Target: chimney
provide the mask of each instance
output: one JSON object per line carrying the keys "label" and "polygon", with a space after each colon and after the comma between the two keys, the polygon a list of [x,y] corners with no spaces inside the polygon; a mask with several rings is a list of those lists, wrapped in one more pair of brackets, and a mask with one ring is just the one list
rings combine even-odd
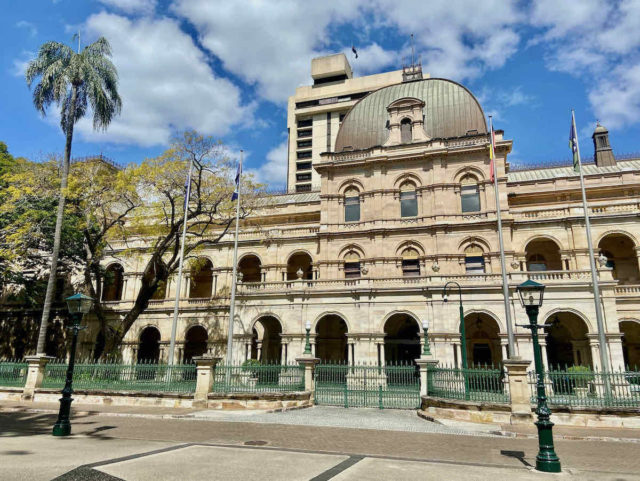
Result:
{"label": "chimney", "polygon": [[616,162],[609,141],[608,130],[598,122],[592,137],[594,144],[594,156],[595,164],[600,167],[607,166],[615,166]]}

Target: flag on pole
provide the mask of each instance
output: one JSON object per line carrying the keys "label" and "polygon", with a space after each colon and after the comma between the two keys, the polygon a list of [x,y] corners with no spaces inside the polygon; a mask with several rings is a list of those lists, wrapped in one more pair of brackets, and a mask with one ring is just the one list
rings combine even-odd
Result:
{"label": "flag on pole", "polygon": [[183,208],[185,211],[187,210],[190,194],[189,178],[187,178],[185,182],[184,189],[184,203]]}
{"label": "flag on pole", "polygon": [[490,145],[490,179],[492,183],[495,178],[495,131],[491,122]]}
{"label": "flag on pole", "polygon": [[352,49],[351,49],[354,55],[355,55],[355,59],[359,58],[358,57],[358,54],[356,49],[355,46],[352,45]]}
{"label": "flag on pole", "polygon": [[242,171],[242,162],[239,162],[235,179],[235,189],[232,195],[231,200],[232,201],[236,200],[238,198],[239,188],[240,178]]}
{"label": "flag on pole", "polygon": [[572,112],[571,128],[570,130],[569,145],[572,151],[573,159],[573,165],[575,173],[580,171],[580,165],[578,151],[578,142],[576,133],[575,122],[575,118]]}

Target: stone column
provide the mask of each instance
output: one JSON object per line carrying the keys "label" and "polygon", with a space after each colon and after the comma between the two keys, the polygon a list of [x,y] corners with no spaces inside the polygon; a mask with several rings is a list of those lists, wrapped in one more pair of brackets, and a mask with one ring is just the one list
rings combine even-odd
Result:
{"label": "stone column", "polygon": [[385,346],[384,342],[380,342],[379,344],[380,348],[379,347],[380,357],[380,364],[381,366],[385,366],[386,365],[385,356]]}
{"label": "stone column", "polygon": [[531,409],[531,401],[530,403],[531,393],[528,381],[527,370],[532,361],[511,358],[502,362],[508,377],[508,387],[510,395],[511,409],[512,414],[511,419],[511,423],[524,422],[530,423],[532,418]]}
{"label": "stone column", "polygon": [[350,365],[354,365],[354,343],[353,341],[349,341],[347,345],[348,349],[348,364]]}
{"label": "stone column", "polygon": [[311,394],[310,401],[313,402],[314,397],[315,393],[314,376],[315,365],[321,361],[319,359],[312,356],[303,356],[295,359],[300,365],[304,366],[305,373],[304,374],[304,381],[305,391],[309,391]]}
{"label": "stone column", "polygon": [[193,357],[193,360],[196,364],[197,373],[196,382],[196,387],[193,404],[194,407],[207,407],[208,395],[213,386],[215,369],[216,365],[221,359],[220,357],[204,356]]}
{"label": "stone column", "polygon": [[256,342],[257,348],[257,360],[261,360],[262,350],[262,341],[258,341]]}
{"label": "stone column", "polygon": [[601,370],[600,349],[599,341],[596,334],[588,337],[589,345],[591,352],[591,359],[593,368],[597,370]]}
{"label": "stone column", "polygon": [[428,370],[437,367],[438,361],[431,356],[423,356],[418,359],[414,360],[419,367],[420,373],[420,396],[428,396],[428,379],[427,374]]}
{"label": "stone column", "polygon": [[34,394],[36,389],[41,387],[45,372],[46,364],[55,358],[48,356],[37,355],[25,357],[28,364],[28,368],[27,377],[21,398],[23,401],[33,401]]}

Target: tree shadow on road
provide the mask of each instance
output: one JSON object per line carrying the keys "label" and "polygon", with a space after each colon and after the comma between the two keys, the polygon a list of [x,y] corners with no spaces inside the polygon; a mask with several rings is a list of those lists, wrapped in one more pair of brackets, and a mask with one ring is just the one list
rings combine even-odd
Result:
{"label": "tree shadow on road", "polygon": [[[52,433],[52,429],[57,419],[57,415],[50,413],[37,413],[29,412],[25,409],[19,409],[15,411],[0,413],[0,437],[14,437],[40,435]],[[96,420],[92,420],[92,414],[86,414],[74,415],[72,410],[72,434],[79,434],[96,439],[112,439],[104,432],[115,428],[115,426],[99,425]]]}

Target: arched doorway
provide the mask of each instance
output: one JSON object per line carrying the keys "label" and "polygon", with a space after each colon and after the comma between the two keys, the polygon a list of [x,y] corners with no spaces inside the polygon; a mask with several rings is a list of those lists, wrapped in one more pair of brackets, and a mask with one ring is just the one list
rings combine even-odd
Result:
{"label": "arched doorway", "polygon": [[638,283],[640,279],[640,272],[638,266],[638,261],[635,250],[635,244],[631,238],[623,234],[616,233],[607,235],[601,239],[598,245],[599,250],[607,259],[607,265],[612,268],[612,276],[622,284]]}
{"label": "arched doorway", "polygon": [[576,365],[591,366],[592,364],[591,352],[587,335],[588,329],[584,321],[577,315],[571,312],[559,312],[549,317],[545,322],[551,326],[546,329],[546,348],[549,367],[553,369],[562,369]]}
{"label": "arched doorway", "polygon": [[619,325],[622,336],[622,345],[625,367],[635,371],[640,370],[640,322],[631,320],[626,321],[621,321]]}
{"label": "arched doorway", "polygon": [[183,363],[187,364],[192,362],[193,358],[206,354],[208,350],[208,334],[206,330],[203,326],[196,325],[192,327],[186,332],[183,359]]}
{"label": "arched doorway", "polygon": [[315,355],[323,362],[330,362],[341,363],[348,362],[347,337],[348,329],[346,323],[340,316],[332,314],[333,315],[327,315],[320,319],[316,325]]}
{"label": "arched doorway", "polygon": [[286,280],[291,281],[299,279],[298,274],[302,273],[301,279],[310,280],[312,279],[312,259],[310,255],[304,252],[299,252],[292,255],[287,262],[287,267]]}
{"label": "arched doorway", "polygon": [[137,359],[138,363],[158,363],[160,355],[160,342],[161,336],[159,331],[156,327],[148,326],[140,333]]}
{"label": "arched doorway", "polygon": [[240,261],[238,265],[238,271],[241,275],[243,283],[260,282],[262,281],[261,270],[261,261],[257,256],[253,255],[248,255],[243,257]]}
{"label": "arched doorway", "polygon": [[210,260],[205,258],[200,258],[191,265],[190,278],[190,283],[189,298],[209,298],[212,296],[213,280],[213,266]]}
{"label": "arched doorway", "polygon": [[282,327],[278,319],[272,316],[264,316],[257,320],[253,328],[252,349],[252,358],[257,359],[264,363],[275,364],[279,364],[282,360],[282,343],[281,339],[282,333]]}
{"label": "arched doorway", "polygon": [[392,315],[385,323],[384,330],[385,364],[406,364],[411,363],[421,355],[420,334],[420,327],[416,319],[409,315],[402,313]]}
{"label": "arched doorway", "polygon": [[116,263],[109,265],[105,271],[102,301],[119,301],[122,299],[124,280],[124,270],[121,264]]}
{"label": "arched doorway", "polygon": [[468,366],[485,367],[491,366],[498,367],[503,359],[499,335],[500,331],[499,326],[495,319],[486,313],[472,313],[465,316],[464,320],[465,324],[465,334],[467,349]]}
{"label": "arched doorway", "polygon": [[525,249],[526,267],[526,271],[532,271],[563,270],[562,261],[559,246],[553,240],[542,238],[532,240],[528,243]]}

